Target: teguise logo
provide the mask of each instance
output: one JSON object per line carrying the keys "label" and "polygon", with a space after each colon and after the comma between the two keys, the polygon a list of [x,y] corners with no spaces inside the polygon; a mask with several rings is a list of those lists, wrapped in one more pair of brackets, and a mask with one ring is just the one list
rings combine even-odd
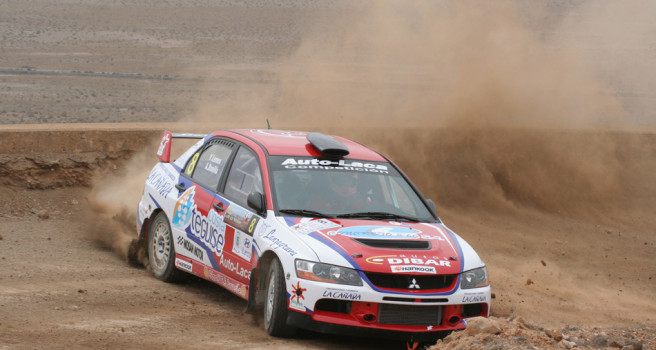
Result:
{"label": "teguise logo", "polygon": [[354,238],[387,239],[397,239],[401,238],[410,239],[419,239],[422,232],[418,230],[409,227],[389,226],[355,226],[349,227],[342,228],[336,231],[331,231],[327,233],[330,235],[342,235]]}
{"label": "teguise logo", "polygon": [[177,200],[174,210],[172,224],[197,237],[214,252],[219,256],[221,256],[225,240],[224,235],[225,228],[224,217],[219,215],[216,211],[210,209],[208,217],[198,211],[194,200],[195,190],[195,185],[184,192],[181,197]]}
{"label": "teguise logo", "polygon": [[192,217],[192,213],[196,211],[196,205],[194,200],[195,190],[195,185],[185,191],[180,198],[176,201],[172,223],[178,227],[184,228],[188,226],[190,222]]}

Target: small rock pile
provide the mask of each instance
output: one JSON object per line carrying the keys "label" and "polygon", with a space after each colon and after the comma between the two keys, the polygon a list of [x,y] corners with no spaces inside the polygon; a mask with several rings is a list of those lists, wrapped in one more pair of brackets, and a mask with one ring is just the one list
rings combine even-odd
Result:
{"label": "small rock pile", "polygon": [[643,326],[631,328],[621,328],[603,329],[595,328],[589,329],[568,327],[558,330],[552,330],[533,325],[518,317],[511,317],[506,319],[494,317],[486,318],[478,317],[467,320],[467,329],[461,332],[455,332],[441,340],[429,348],[429,350],[461,349],[474,350],[496,350],[515,349],[522,350],[545,349],[616,349],[631,350],[656,349],[656,328],[652,326]]}

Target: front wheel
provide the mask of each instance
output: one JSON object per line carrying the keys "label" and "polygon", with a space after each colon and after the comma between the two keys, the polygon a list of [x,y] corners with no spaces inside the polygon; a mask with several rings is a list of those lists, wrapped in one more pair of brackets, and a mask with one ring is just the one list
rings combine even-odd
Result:
{"label": "front wheel", "polygon": [[279,337],[287,337],[292,336],[295,332],[297,328],[287,325],[287,318],[288,312],[284,273],[282,267],[278,259],[274,259],[271,263],[267,276],[266,293],[266,300],[264,308],[264,326],[269,335]]}
{"label": "front wheel", "polygon": [[148,236],[148,261],[151,269],[156,278],[166,282],[178,282],[182,280],[184,276],[184,272],[180,271],[174,266],[175,262],[175,249],[171,229],[166,215],[161,211],[152,221],[150,224]]}

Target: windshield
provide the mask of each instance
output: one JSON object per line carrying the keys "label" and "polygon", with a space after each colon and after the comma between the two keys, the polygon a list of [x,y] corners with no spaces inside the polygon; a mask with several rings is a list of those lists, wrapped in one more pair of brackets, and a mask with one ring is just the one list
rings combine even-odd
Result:
{"label": "windshield", "polygon": [[435,221],[435,219],[418,195],[399,172],[387,162],[360,161],[347,159],[338,160],[319,158],[284,156],[271,156],[270,161],[276,206],[279,212],[292,216],[362,218],[409,221]]}

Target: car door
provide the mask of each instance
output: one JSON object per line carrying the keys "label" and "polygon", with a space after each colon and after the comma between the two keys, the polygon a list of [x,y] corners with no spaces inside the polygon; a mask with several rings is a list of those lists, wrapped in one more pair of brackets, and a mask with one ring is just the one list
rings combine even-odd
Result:
{"label": "car door", "polygon": [[229,276],[234,278],[243,283],[248,283],[252,269],[256,262],[256,257],[253,253],[253,233],[262,217],[247,205],[247,199],[250,193],[256,191],[263,193],[263,183],[261,169],[256,153],[244,145],[240,145],[235,155],[227,174],[226,179],[221,196],[226,198],[229,202],[224,218],[226,239],[224,253],[220,263],[222,270]]}
{"label": "car door", "polygon": [[217,196],[217,190],[224,179],[226,169],[237,146],[234,142],[221,138],[214,138],[206,143],[201,149],[191,156],[184,168],[179,183],[176,187],[179,192],[171,220],[174,236],[174,241],[177,253],[219,270],[219,266],[225,243],[225,226],[222,219],[229,204]]}

